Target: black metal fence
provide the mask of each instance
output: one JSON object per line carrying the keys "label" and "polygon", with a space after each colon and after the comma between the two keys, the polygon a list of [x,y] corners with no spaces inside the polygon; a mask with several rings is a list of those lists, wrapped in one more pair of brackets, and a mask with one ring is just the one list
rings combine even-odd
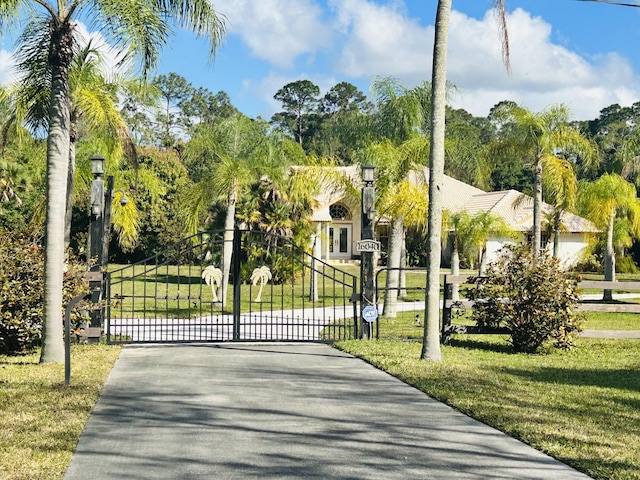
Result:
{"label": "black metal fence", "polygon": [[203,232],[180,241],[161,254],[107,273],[105,281],[105,297],[106,301],[105,330],[108,341],[112,343],[248,341],[331,341],[357,337],[357,279],[354,274],[341,270],[312,256],[286,238],[264,232],[235,230]]}

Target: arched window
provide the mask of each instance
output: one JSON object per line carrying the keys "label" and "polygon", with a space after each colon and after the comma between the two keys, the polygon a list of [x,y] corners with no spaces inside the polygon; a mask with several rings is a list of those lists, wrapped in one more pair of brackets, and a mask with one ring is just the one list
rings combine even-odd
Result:
{"label": "arched window", "polygon": [[330,214],[333,220],[351,220],[351,213],[347,207],[342,204],[334,204],[330,206]]}

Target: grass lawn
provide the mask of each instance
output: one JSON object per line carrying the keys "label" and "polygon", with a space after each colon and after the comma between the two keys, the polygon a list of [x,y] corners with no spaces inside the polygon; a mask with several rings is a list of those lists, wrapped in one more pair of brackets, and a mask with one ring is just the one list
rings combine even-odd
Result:
{"label": "grass lawn", "polygon": [[640,330],[640,315],[632,313],[620,313],[592,312],[585,312],[586,316],[586,320],[584,326],[585,329],[601,330]]}
{"label": "grass lawn", "polygon": [[[201,277],[201,267],[196,265],[164,265],[157,269],[149,265],[146,271],[143,267],[118,270],[119,265],[112,265],[113,272],[111,278],[112,315],[123,318],[142,318],[152,316],[186,318],[197,316],[218,314],[222,312],[221,304],[213,302],[212,292]],[[289,282],[274,284],[270,281],[263,287],[261,304],[254,301],[259,291],[259,286],[244,282],[241,286],[241,301],[240,308],[242,312],[260,311],[260,304],[276,309],[310,308],[314,305],[309,300],[312,277],[307,265],[304,270],[304,275],[299,271],[294,284]],[[358,284],[357,279],[351,276],[358,270],[352,267],[342,271],[325,264],[318,266],[317,285],[318,302],[314,302],[316,307],[327,307],[349,304],[352,295]],[[230,286],[227,294],[225,311],[231,312],[234,286]],[[136,277],[130,277],[134,272]]]}
{"label": "grass lawn", "polygon": [[[497,336],[455,336],[450,346],[443,346],[443,362],[438,364],[419,360],[423,311],[401,313],[396,320],[382,319],[380,323],[380,340],[368,342],[349,341],[338,343],[337,347],[358,356],[460,410],[508,433],[599,479],[640,479],[640,340],[579,339],[576,350],[545,355],[513,355],[508,352],[504,338]],[[117,346],[93,345],[74,345],[72,353],[72,386],[64,387],[64,365],[38,365],[39,353],[20,357],[0,357],[0,480],[60,480],[67,467],[81,432],[120,350]],[[640,315],[589,312],[585,328],[594,329],[640,329]],[[424,281],[416,275],[409,284],[419,285]],[[296,285],[298,295],[303,296],[302,286]],[[336,289],[326,295],[336,295]],[[457,318],[462,323],[469,319]]]}
{"label": "grass lawn", "polygon": [[18,357],[0,356],[0,442],[0,480],[48,480],[61,479],[69,463],[81,432],[96,402],[103,385],[120,351],[120,347],[99,345],[73,346],[71,387],[64,387],[64,365],[38,365],[39,353]]}
{"label": "grass lawn", "polygon": [[[424,315],[424,309],[420,309],[413,311],[398,312],[396,319],[389,319],[381,316],[378,324],[380,339],[402,339],[421,340],[423,333],[422,323]],[[584,329],[597,330],[640,330],[640,315],[631,313],[589,312],[584,312],[585,316]],[[472,320],[470,311],[460,311],[453,316],[452,321],[452,325],[475,325]],[[416,321],[416,314],[418,318]]]}
{"label": "grass lawn", "polygon": [[[443,363],[435,363],[419,360],[422,330],[412,317],[396,320],[384,319],[380,328],[380,340],[368,342],[348,341],[335,344],[338,348],[360,357],[434,397],[547,453],[597,479],[640,479],[640,340],[578,339],[577,348],[569,352],[553,352],[549,354],[529,355],[509,353],[505,337],[493,335],[456,335],[449,346],[442,346]],[[589,328],[611,328],[612,318],[600,318],[587,322]],[[638,320],[626,319],[635,328],[640,329]]]}

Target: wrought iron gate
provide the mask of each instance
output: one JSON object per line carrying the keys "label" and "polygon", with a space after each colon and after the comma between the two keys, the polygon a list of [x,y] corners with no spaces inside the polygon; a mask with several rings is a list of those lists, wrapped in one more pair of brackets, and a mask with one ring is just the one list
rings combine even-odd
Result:
{"label": "wrought iron gate", "polygon": [[[330,341],[358,337],[356,276],[311,256],[288,239],[264,232],[235,230],[225,231],[204,232],[182,240],[161,254],[105,274],[105,297],[106,301],[105,332],[109,343],[252,341]],[[228,264],[228,276],[223,267]]]}

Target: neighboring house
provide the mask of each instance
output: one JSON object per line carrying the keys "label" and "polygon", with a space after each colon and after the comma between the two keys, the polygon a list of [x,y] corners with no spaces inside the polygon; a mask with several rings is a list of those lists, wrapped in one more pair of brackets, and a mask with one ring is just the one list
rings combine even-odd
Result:
{"label": "neighboring house", "polygon": [[[533,198],[514,190],[487,192],[480,191],[467,199],[460,209],[472,215],[482,212],[490,212],[503,219],[511,229],[522,234],[522,240],[531,241],[533,226]],[[559,237],[558,257],[566,264],[571,265],[579,261],[584,250],[588,245],[588,235],[599,231],[593,223],[583,218],[565,211],[561,218],[562,225]],[[513,243],[513,239],[490,237],[487,242],[486,253],[488,261],[495,260],[500,249],[507,243]],[[542,245],[551,253],[553,249],[553,238],[548,238],[543,232]],[[553,207],[547,204],[543,204],[543,223],[545,215],[553,213]]]}
{"label": "neighboring house", "polygon": [[[327,260],[348,260],[356,257],[355,244],[360,238],[361,228],[360,200],[348,192],[346,188],[326,189],[317,197],[318,205],[312,216],[312,220],[317,223],[316,254]],[[522,232],[522,240],[529,240],[533,226],[533,199],[514,190],[487,192],[445,175],[443,183],[443,209],[453,213],[464,211],[471,215],[483,212],[490,212],[502,218],[515,232]],[[588,244],[587,235],[598,231],[594,224],[579,216],[565,212],[562,216],[563,229],[560,235],[559,257],[569,264],[579,261],[582,252]],[[497,256],[497,252],[507,243],[513,243],[513,239],[490,237],[487,243],[487,260],[492,262]],[[362,185],[359,166],[336,167],[358,191]],[[554,211],[550,205],[543,204],[543,216]],[[553,248],[553,237],[547,244],[547,239],[543,237],[543,243],[551,252]],[[450,255],[450,248],[444,248],[443,255],[447,260]]]}

